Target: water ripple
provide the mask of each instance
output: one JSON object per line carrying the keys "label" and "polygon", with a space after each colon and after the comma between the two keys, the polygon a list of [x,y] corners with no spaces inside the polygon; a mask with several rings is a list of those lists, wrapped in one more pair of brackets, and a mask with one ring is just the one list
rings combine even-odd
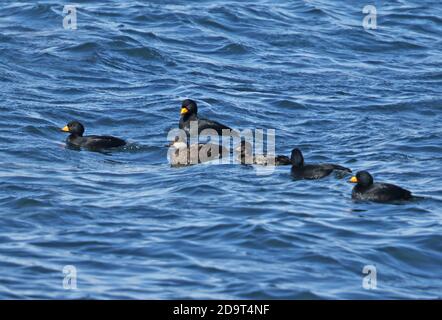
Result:
{"label": "water ripple", "polygon": [[[145,298],[300,299],[352,299],[440,298],[442,188],[440,187],[442,150],[441,49],[442,13],[438,0],[373,1],[378,10],[378,30],[363,30],[362,25],[364,1],[186,1],[117,2],[79,1],[77,31],[63,30],[63,6],[52,0],[37,3],[3,3],[0,7],[0,113],[0,297],[6,299],[31,298],[76,298],[135,299]],[[276,152],[288,155],[295,145],[303,150],[307,162],[336,162],[356,170],[368,169],[376,180],[397,183],[413,191],[419,198],[408,203],[393,205],[354,202],[350,199],[351,187],[345,180],[335,176],[319,181],[293,181],[287,167],[278,167],[271,176],[260,176],[254,168],[235,165],[205,165],[172,169],[167,162],[166,133],[178,124],[180,100],[189,97],[198,100],[201,114],[237,128],[274,128],[277,135]],[[103,153],[67,149],[59,128],[74,118],[83,121],[89,134],[111,134],[129,139],[127,147]],[[364,265],[375,265],[378,273],[378,290],[366,290],[361,287]],[[78,291],[63,290],[63,266],[74,265],[78,273]]]}

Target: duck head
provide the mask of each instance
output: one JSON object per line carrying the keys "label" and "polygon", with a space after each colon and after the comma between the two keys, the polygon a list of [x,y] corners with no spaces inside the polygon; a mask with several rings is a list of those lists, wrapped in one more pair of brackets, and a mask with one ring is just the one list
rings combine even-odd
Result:
{"label": "duck head", "polygon": [[192,115],[197,115],[198,110],[196,102],[190,99],[187,99],[182,102],[181,110],[180,113],[182,117],[186,117],[186,118]]}
{"label": "duck head", "polygon": [[80,122],[76,121],[70,121],[66,126],[61,129],[61,131],[69,133],[74,135],[81,136],[82,136],[85,130],[83,125]]}
{"label": "duck head", "polygon": [[291,159],[292,165],[298,167],[302,167],[304,164],[304,158],[302,153],[298,148],[294,148],[296,149],[293,149],[291,155]]}
{"label": "duck head", "polygon": [[366,171],[358,171],[355,176],[351,177],[349,181],[351,183],[355,183],[363,187],[367,187],[373,184],[373,178],[371,175],[371,174]]}

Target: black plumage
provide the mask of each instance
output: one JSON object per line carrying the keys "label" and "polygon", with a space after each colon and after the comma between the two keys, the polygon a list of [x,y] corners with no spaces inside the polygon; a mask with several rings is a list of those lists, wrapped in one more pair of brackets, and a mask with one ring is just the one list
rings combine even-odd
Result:
{"label": "black plumage", "polygon": [[195,121],[198,126],[198,134],[200,134],[203,130],[207,129],[211,129],[216,131],[218,135],[222,135],[224,130],[232,130],[231,128],[218,122],[198,117],[198,108],[196,102],[190,99],[187,99],[182,102],[181,113],[179,124],[179,128],[184,130],[190,136],[191,121]]}
{"label": "black plumage", "polygon": [[339,165],[331,164],[304,164],[304,158],[301,151],[296,148],[292,150],[291,159],[292,166],[291,171],[291,175],[296,179],[318,179],[323,178],[331,174],[334,170],[341,171],[351,173],[351,169]]}
{"label": "black plumage", "polygon": [[125,145],[127,143],[123,140],[112,136],[96,136],[98,135],[83,136],[85,129],[83,125],[77,121],[70,121],[61,131],[71,133],[66,140],[67,144],[70,146],[81,148],[85,148],[93,150],[99,150],[120,147]]}
{"label": "black plumage", "polygon": [[385,183],[375,183],[371,174],[366,171],[360,171],[353,177],[348,181],[356,184],[352,191],[352,198],[358,200],[367,200],[371,201],[384,202],[404,200],[408,200],[412,198],[411,192],[401,187],[397,186],[393,184]]}

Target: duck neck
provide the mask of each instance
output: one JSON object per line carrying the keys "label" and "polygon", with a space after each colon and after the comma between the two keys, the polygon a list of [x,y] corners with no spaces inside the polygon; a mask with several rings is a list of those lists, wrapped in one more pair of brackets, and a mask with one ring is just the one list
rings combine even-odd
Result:
{"label": "duck neck", "polygon": [[80,138],[84,135],[77,133],[71,133],[68,138],[70,139],[68,140],[78,139],[76,138]]}
{"label": "duck neck", "polygon": [[304,162],[300,162],[296,163],[293,161],[292,162],[292,166],[298,168],[300,168],[304,166]]}
{"label": "duck neck", "polygon": [[198,119],[196,115],[194,114],[184,114],[182,118],[184,122],[197,120]]}

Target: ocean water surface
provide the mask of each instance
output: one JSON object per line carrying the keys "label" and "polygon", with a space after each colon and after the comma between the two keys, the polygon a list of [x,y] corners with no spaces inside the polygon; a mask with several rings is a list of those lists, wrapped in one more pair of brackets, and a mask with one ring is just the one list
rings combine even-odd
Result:
{"label": "ocean water surface", "polygon": [[[63,28],[65,1],[0,1],[0,298],[121,299],[438,299],[442,298],[442,7],[437,0],[347,1],[313,0],[195,1],[76,1],[77,30]],[[167,132],[178,125],[181,101],[187,97],[198,101],[200,114],[236,128],[275,129],[277,154],[289,154],[294,146],[303,150],[307,162],[334,162],[356,170],[369,170],[378,181],[395,183],[411,190],[420,199],[400,204],[380,204],[351,201],[351,185],[333,176],[317,181],[293,181],[290,176],[290,167],[279,167],[270,175],[260,175],[251,167],[236,165],[202,165],[172,169],[167,161]],[[106,153],[73,150],[65,147],[65,135],[58,130],[73,118],[85,123],[87,134],[111,134],[130,140],[129,147]],[[377,7],[377,29],[364,30],[362,8],[369,3]],[[377,287],[371,290],[363,289],[363,267],[369,265],[376,267]],[[75,266],[77,289],[70,290],[63,287],[64,266]]]}

